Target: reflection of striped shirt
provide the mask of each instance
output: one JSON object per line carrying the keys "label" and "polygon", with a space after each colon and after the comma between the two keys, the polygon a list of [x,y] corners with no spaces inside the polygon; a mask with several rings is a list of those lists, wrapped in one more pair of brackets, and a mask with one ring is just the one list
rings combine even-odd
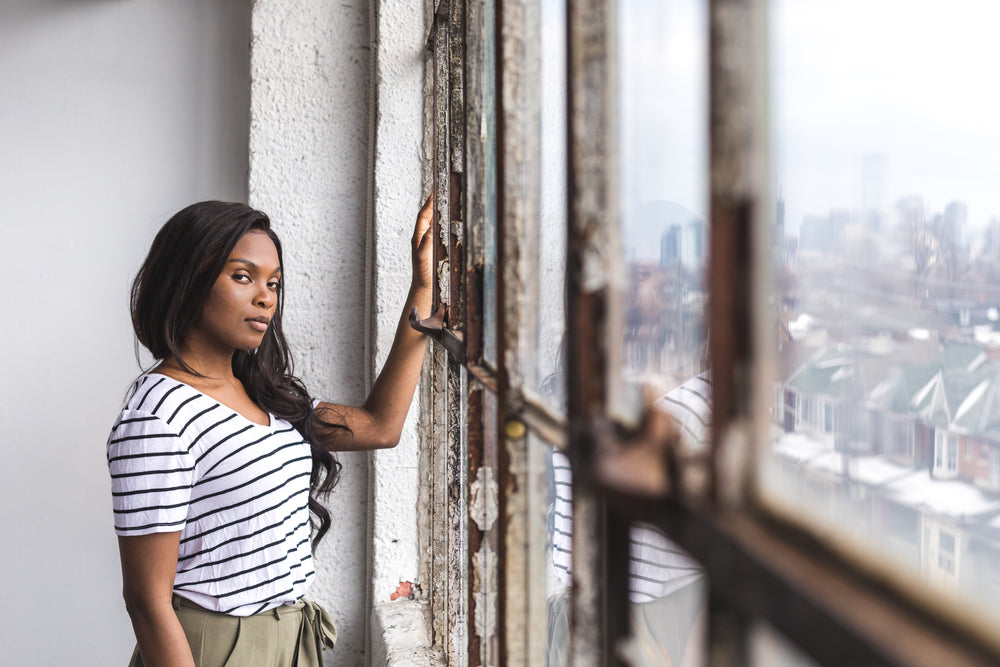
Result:
{"label": "reflection of striped shirt", "polygon": [[108,463],[111,475],[116,534],[126,536],[181,531],[174,592],[206,608],[242,617],[300,599],[314,576],[311,557],[308,499],[312,463],[309,445],[292,425],[271,415],[269,426],[250,421],[188,385],[154,372],[139,379],[108,439]]}
{"label": "reflection of striped shirt", "polygon": [[[629,532],[630,549],[629,576],[630,599],[634,602],[645,602],[664,597],[690,583],[701,576],[701,567],[661,532],[650,526],[638,524],[632,526]],[[710,373],[706,372],[690,379],[658,399],[657,406],[670,414],[675,420],[681,433],[682,446],[689,452],[703,451],[707,446],[711,395]],[[554,450],[552,463],[555,483],[552,530],[552,560],[556,577],[566,586],[570,585],[572,531],[572,478],[568,458],[560,452]]]}

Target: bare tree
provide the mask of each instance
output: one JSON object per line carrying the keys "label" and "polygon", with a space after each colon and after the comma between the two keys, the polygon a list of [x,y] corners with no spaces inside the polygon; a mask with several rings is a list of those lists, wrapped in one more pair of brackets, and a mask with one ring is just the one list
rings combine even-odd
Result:
{"label": "bare tree", "polygon": [[940,242],[927,220],[925,211],[922,202],[910,201],[903,208],[904,223],[910,240],[911,250],[915,266],[914,283],[914,296],[918,298],[925,297],[921,293],[927,277],[938,261],[940,252]]}

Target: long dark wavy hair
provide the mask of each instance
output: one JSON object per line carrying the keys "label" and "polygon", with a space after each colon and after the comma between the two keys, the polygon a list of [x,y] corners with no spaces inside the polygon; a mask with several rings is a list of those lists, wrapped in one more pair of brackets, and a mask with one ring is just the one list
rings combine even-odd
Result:
{"label": "long dark wavy hair", "polygon": [[[200,375],[184,361],[180,348],[187,333],[200,314],[216,280],[221,273],[236,243],[248,232],[256,230],[267,234],[276,247],[280,267],[284,267],[280,240],[272,229],[267,215],[244,204],[215,201],[204,201],[186,207],[169,219],[156,235],[149,252],[132,285],[130,306],[133,326],[138,341],[149,350],[157,361],[172,357],[182,369],[195,375]],[[294,425],[311,446],[312,462],[309,508],[313,517],[314,548],[330,528],[331,515],[320,501],[328,495],[338,480],[342,465],[333,454],[319,444],[317,429],[341,429],[350,433],[345,424],[326,421],[314,413],[311,397],[302,382],[293,375],[291,355],[282,329],[284,276],[278,286],[276,307],[262,342],[256,351],[236,350],[232,360],[232,370],[256,405]]]}

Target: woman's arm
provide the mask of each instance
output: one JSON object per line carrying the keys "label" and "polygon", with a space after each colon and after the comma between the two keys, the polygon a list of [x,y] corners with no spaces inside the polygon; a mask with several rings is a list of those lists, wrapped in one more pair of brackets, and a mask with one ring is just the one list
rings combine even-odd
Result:
{"label": "woman's arm", "polygon": [[188,641],[172,606],[172,593],[177,564],[180,532],[171,532],[118,538],[123,577],[123,593],[144,665],[148,667],[194,667],[194,662]]}
{"label": "woman's arm", "polygon": [[394,340],[385,364],[378,376],[364,405],[359,407],[320,403],[316,411],[319,418],[335,423],[345,424],[352,430],[350,435],[339,429],[319,428],[320,436],[331,450],[361,450],[392,447],[397,444],[418,381],[426,346],[425,336],[411,328],[408,323],[408,315],[415,306],[422,317],[429,316],[432,300],[433,279],[431,242],[431,224],[433,216],[433,194],[425,203],[418,215],[411,243],[412,249],[413,275],[407,299],[398,323]]}

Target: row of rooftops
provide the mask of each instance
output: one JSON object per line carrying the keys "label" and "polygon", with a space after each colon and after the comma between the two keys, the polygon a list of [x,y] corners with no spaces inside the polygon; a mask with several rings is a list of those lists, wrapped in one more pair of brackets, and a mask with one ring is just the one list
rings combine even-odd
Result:
{"label": "row of rooftops", "polygon": [[[989,347],[965,341],[939,341],[918,336],[902,343],[887,340],[861,348],[844,344],[830,345],[815,352],[789,374],[782,388],[805,396],[820,398],[855,410],[888,413],[905,419],[1000,446],[1000,361]],[[927,465],[917,468],[894,462],[877,453],[865,454],[838,450],[833,434],[796,432],[784,433],[777,428],[772,451],[782,460],[839,483],[862,484],[880,497],[923,514],[929,514],[964,527],[980,537],[1000,545],[1000,495],[962,479],[942,479],[933,476]]]}
{"label": "row of rooftops", "polygon": [[883,341],[883,346],[869,345],[864,348],[842,344],[825,346],[793,370],[784,383],[784,388],[803,395],[825,398],[837,404],[853,404],[858,410],[881,411],[911,417],[915,420],[959,434],[1000,443],[1000,360],[985,346],[969,342],[925,340],[914,339],[907,342]]}
{"label": "row of rooftops", "polygon": [[890,461],[880,455],[858,455],[836,450],[832,438],[813,434],[797,433],[785,433],[778,437],[773,446],[773,452],[787,462],[842,483],[851,482],[864,485],[883,498],[916,511],[948,519],[955,524],[976,527],[995,539],[1000,539],[1000,497],[963,480],[933,478],[927,468],[917,469]]}

